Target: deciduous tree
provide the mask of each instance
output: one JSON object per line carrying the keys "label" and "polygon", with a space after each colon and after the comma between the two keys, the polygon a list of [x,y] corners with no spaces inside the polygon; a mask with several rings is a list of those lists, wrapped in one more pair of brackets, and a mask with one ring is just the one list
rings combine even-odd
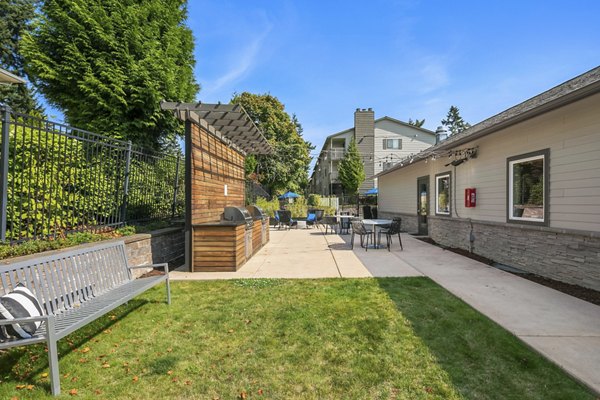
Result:
{"label": "deciduous tree", "polygon": [[250,117],[262,132],[273,148],[273,154],[249,157],[245,167],[247,175],[255,173],[258,180],[263,186],[273,194],[287,190],[302,191],[308,185],[308,170],[310,162],[310,152],[313,147],[310,142],[304,140],[302,136],[302,128],[295,115],[288,114],[285,110],[285,106],[275,97],[269,94],[258,95],[246,92],[233,95],[232,103],[242,105]]}

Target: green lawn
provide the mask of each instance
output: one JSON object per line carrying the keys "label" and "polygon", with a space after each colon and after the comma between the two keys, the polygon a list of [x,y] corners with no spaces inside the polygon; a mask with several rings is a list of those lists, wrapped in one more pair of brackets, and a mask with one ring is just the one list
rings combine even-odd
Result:
{"label": "green lawn", "polygon": [[[594,399],[588,391],[502,329],[426,278],[381,279],[281,280],[248,280],[205,282],[175,282],[172,286],[173,302],[171,306],[164,305],[164,287],[156,288],[102,319],[59,342],[62,397],[121,399],[261,399]],[[44,345],[14,349],[0,355],[0,398],[50,398]]]}

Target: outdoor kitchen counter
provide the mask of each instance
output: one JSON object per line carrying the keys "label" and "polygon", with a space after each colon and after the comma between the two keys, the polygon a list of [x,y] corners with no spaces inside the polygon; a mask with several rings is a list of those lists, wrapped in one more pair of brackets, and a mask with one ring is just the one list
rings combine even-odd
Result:
{"label": "outdoor kitchen counter", "polygon": [[192,253],[191,257],[192,261],[192,272],[227,271],[235,271],[241,267],[250,257],[252,253],[252,229],[247,230],[245,221],[225,221],[220,222],[197,224],[192,225]]}

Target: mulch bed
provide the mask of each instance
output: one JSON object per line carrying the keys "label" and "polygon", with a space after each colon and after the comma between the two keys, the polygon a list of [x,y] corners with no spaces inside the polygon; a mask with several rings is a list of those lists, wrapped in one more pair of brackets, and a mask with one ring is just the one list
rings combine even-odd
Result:
{"label": "mulch bed", "polygon": [[[600,292],[595,290],[546,278],[541,276],[529,273],[521,273],[510,271],[505,271],[515,275],[542,285],[548,287],[552,288],[561,292],[591,303],[598,305],[600,305]],[[427,237],[416,237],[420,240],[444,248],[444,249],[483,263],[487,265],[493,266],[494,261],[488,258],[472,253],[467,250],[456,248],[452,248],[438,245],[435,241]]]}

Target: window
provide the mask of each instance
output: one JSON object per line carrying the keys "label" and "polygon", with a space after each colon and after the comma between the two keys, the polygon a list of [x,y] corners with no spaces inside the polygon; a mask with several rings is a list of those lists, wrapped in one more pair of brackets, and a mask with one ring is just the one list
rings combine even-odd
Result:
{"label": "window", "polygon": [[451,178],[449,171],[438,175],[436,175],[436,187],[435,210],[436,214],[442,215],[446,215],[450,216],[450,206],[451,202],[450,193],[450,182],[451,184],[450,176]]}
{"label": "window", "polygon": [[544,224],[547,224],[546,211],[547,184],[549,149],[541,151],[509,158],[507,161],[508,167],[508,222],[513,221]]}
{"label": "window", "polygon": [[389,149],[402,149],[402,140],[400,139],[383,139],[383,148],[384,150]]}

